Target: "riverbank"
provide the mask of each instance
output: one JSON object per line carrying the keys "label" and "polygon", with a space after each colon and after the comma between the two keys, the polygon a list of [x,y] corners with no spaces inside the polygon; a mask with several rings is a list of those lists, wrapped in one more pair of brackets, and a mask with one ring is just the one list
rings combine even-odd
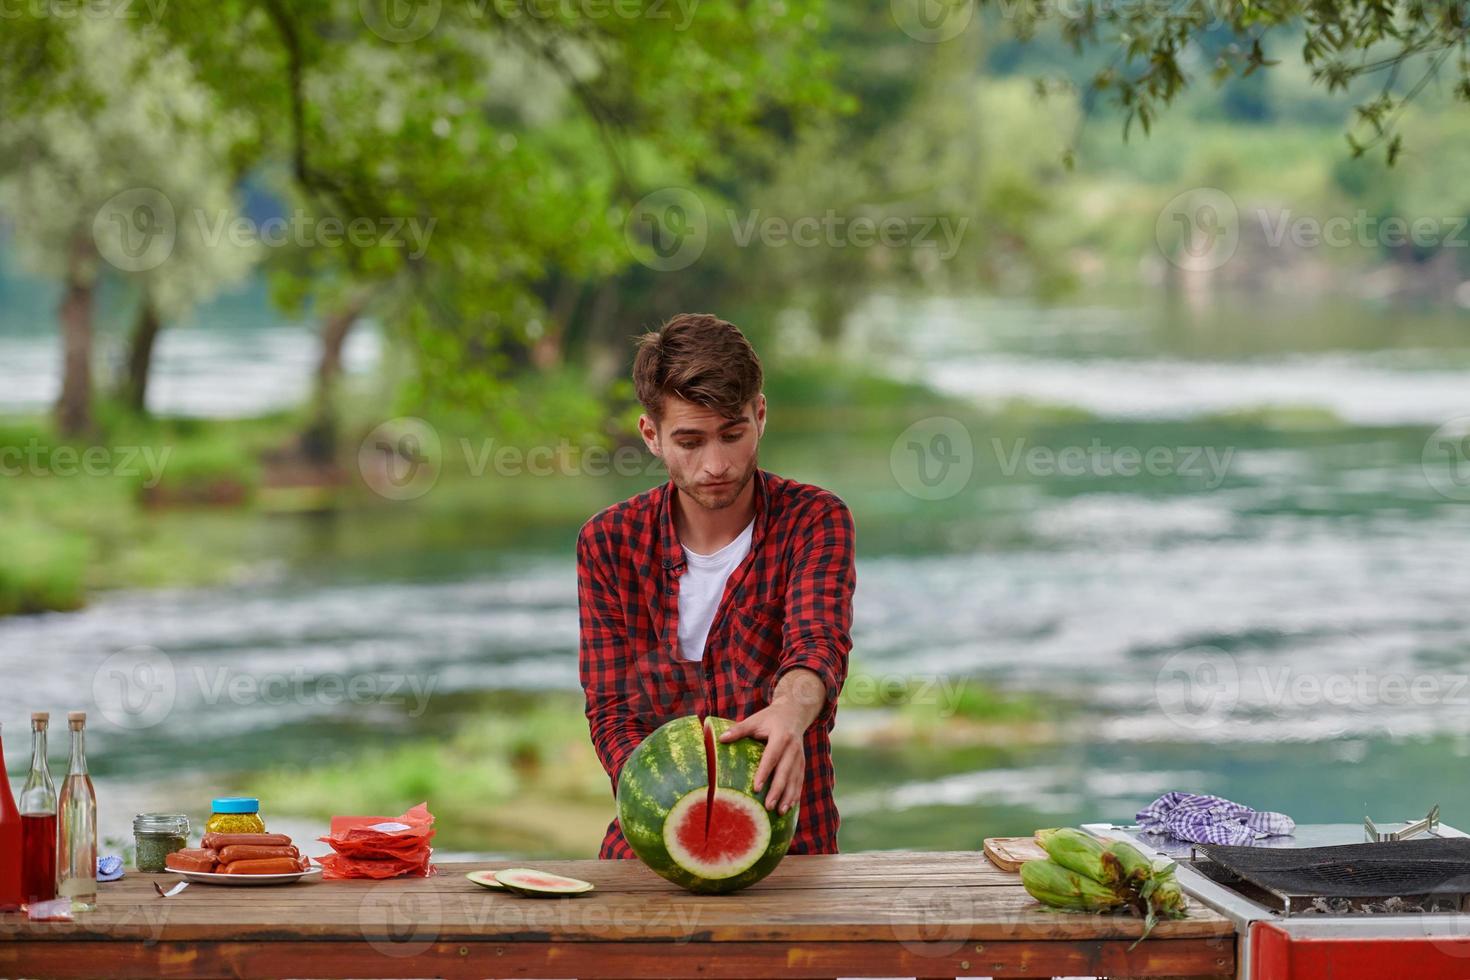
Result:
{"label": "riverbank", "polygon": [[[146,419],[103,408],[96,435],[89,439],[62,439],[46,415],[0,417],[0,457],[6,493],[0,495],[0,615],[76,610],[93,594],[106,590],[220,585],[269,574],[284,556],[274,551],[281,536],[271,522],[297,514],[411,514],[430,522],[454,515],[489,517],[513,511],[517,520],[565,525],[607,504],[606,477],[631,488],[630,493],[659,481],[661,470],[633,433],[636,406],[618,405],[614,422],[583,432],[557,426],[555,415],[528,420],[510,435],[487,430],[465,415],[424,418],[437,443],[432,489],[406,499],[370,468],[373,457],[358,451],[386,420],[361,396],[343,421],[337,458],[315,467],[304,464],[295,445],[306,422],[300,411],[246,419]],[[883,439],[893,416],[967,410],[956,400],[859,370],[798,362],[768,376],[767,393],[773,407],[767,446],[775,454],[826,439]]]}

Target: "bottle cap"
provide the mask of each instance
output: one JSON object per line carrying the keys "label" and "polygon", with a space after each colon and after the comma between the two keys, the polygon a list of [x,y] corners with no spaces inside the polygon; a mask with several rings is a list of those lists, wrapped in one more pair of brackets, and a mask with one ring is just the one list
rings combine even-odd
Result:
{"label": "bottle cap", "polygon": [[67,714],[71,729],[78,729],[84,726],[86,718],[86,711],[72,711]]}
{"label": "bottle cap", "polygon": [[240,814],[257,813],[259,809],[259,798],[232,797],[230,798],[216,798],[212,800],[212,812],[219,814]]}
{"label": "bottle cap", "polygon": [[49,722],[49,712],[32,712],[31,719],[34,725],[41,727],[46,727]]}

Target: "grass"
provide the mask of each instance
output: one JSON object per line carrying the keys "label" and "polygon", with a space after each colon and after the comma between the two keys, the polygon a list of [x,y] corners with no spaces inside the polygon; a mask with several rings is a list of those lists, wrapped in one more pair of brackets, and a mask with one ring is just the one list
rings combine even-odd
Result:
{"label": "grass", "polygon": [[149,509],[149,503],[206,504],[223,498],[228,502],[246,501],[258,478],[258,448],[290,431],[287,419],[222,422],[116,420],[103,411],[97,436],[89,440],[62,439],[47,422],[37,418],[6,418],[0,424],[0,610],[0,614],[76,609],[96,589],[204,584],[226,581],[236,575],[252,534],[251,524],[237,511],[224,518],[218,510],[189,509],[158,513]]}
{"label": "grass", "polygon": [[83,605],[85,594],[84,579],[92,550],[90,542],[84,535],[27,520],[11,520],[0,524],[0,615],[76,609]]}

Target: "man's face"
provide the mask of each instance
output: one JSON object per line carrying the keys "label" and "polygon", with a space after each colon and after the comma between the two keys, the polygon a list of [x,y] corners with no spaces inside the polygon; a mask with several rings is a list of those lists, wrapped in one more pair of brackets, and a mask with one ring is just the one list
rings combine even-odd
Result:
{"label": "man's face", "polygon": [[662,422],[656,426],[647,414],[639,418],[639,428],[650,450],[663,459],[675,485],[703,508],[717,510],[732,505],[750,481],[757,467],[757,451],[765,420],[765,398],[759,394],[736,419],[728,419],[715,410],[669,395],[664,398]]}

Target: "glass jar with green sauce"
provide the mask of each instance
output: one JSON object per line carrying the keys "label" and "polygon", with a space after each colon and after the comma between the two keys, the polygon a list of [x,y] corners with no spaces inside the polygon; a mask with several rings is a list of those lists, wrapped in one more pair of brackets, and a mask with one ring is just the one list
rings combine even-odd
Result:
{"label": "glass jar with green sauce", "polygon": [[135,868],[140,872],[162,872],[166,870],[165,860],[167,855],[186,847],[189,830],[189,819],[183,814],[149,813],[135,815],[133,826],[135,838]]}
{"label": "glass jar with green sauce", "polygon": [[206,822],[205,833],[265,833],[265,826],[259,815],[259,802],[257,798],[235,797],[237,798],[215,798],[212,802],[212,814]]}

